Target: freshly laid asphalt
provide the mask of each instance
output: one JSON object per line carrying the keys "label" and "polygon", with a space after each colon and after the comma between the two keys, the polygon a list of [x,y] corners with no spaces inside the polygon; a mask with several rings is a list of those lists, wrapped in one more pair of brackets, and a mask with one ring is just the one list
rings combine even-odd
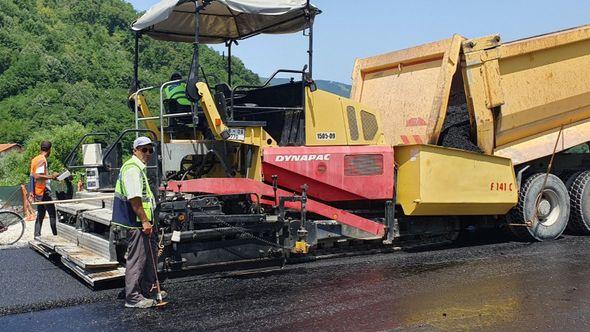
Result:
{"label": "freshly laid asphalt", "polygon": [[188,277],[165,280],[164,285],[170,295],[169,304],[163,308],[144,310],[124,309],[122,300],[116,300],[118,289],[92,291],[64,270],[27,248],[0,251],[0,290],[0,330],[14,331],[27,330],[59,331],[70,330],[261,330],[351,330],[358,331],[387,330],[460,330],[471,329],[504,330],[590,330],[590,237],[565,236],[556,241],[541,243],[523,243],[500,237],[500,241],[489,241],[488,236],[435,250],[348,257],[287,266],[283,269],[253,273]]}

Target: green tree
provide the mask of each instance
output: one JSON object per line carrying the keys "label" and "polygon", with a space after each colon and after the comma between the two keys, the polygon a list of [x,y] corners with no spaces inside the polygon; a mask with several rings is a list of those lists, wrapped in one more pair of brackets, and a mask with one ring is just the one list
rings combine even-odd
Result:
{"label": "green tree", "polygon": [[[0,142],[24,143],[32,133],[75,122],[83,124],[88,131],[104,131],[114,136],[121,131],[133,125],[133,115],[127,107],[127,92],[132,79],[134,37],[128,26],[140,15],[124,0],[0,0]],[[140,43],[140,79],[143,83],[157,86],[168,80],[172,72],[177,71],[186,74],[190,65],[192,50],[192,44],[157,41],[145,36]],[[207,74],[226,81],[225,61],[219,53],[208,47],[201,46],[201,64]],[[250,84],[260,82],[258,76],[246,68],[239,59],[233,58],[234,84]],[[153,108],[157,108],[159,96],[152,94],[148,100]]]}
{"label": "green tree", "polygon": [[30,171],[30,163],[31,159],[40,153],[40,143],[45,140],[52,141],[52,153],[48,159],[49,169],[52,172],[62,172],[65,168],[62,162],[73,149],[81,137],[85,134],[86,130],[82,125],[76,122],[71,123],[63,126],[58,126],[33,133],[25,143],[23,152],[12,152],[0,158],[0,185],[5,186],[22,184],[28,182]]}

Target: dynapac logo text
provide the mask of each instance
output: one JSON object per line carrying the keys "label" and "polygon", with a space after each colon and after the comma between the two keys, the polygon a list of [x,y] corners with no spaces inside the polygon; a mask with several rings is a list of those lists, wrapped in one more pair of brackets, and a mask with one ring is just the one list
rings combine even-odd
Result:
{"label": "dynapac logo text", "polygon": [[275,162],[289,162],[310,161],[326,161],[330,160],[330,154],[310,154],[308,155],[279,155],[275,156]]}

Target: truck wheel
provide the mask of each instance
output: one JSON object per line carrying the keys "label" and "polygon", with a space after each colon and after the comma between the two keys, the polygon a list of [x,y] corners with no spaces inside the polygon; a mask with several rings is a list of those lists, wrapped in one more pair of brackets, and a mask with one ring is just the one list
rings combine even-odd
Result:
{"label": "truck wheel", "polygon": [[507,219],[510,224],[526,224],[528,220],[532,222],[532,227],[520,226],[510,226],[511,231],[518,237],[522,239],[539,241],[552,240],[557,238],[562,234],[566,227],[568,222],[570,207],[570,199],[566,188],[563,182],[555,175],[549,174],[545,188],[537,205],[537,199],[540,193],[545,177],[545,173],[537,173],[528,178],[520,188],[518,205],[508,214]]}
{"label": "truck wheel", "polygon": [[590,170],[575,174],[567,183],[572,183],[568,186],[570,198],[571,210],[570,220],[568,226],[568,230],[576,234],[586,235],[590,235]]}

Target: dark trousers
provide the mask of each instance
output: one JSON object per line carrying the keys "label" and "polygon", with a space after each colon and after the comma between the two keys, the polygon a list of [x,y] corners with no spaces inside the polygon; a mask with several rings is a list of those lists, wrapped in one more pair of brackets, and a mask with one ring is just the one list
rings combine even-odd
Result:
{"label": "dark trousers", "polygon": [[[134,304],[146,298],[150,298],[158,291],[154,288],[156,281],[156,275],[154,261],[157,265],[157,245],[155,233],[149,238],[142,230],[136,229],[128,230],[128,238],[129,242],[127,250],[127,255],[125,277],[125,294],[127,303]],[[150,244],[152,248],[150,252]]]}
{"label": "dark trousers", "polygon": [[[57,235],[56,220],[56,213],[54,204],[50,204],[46,205],[37,205],[37,215],[35,225],[34,236],[37,237],[41,235],[42,224],[46,214],[46,212],[49,214],[50,224],[53,235]],[[41,201],[45,202],[48,201],[52,201],[52,200],[47,190],[42,197],[36,196],[37,201]]]}

